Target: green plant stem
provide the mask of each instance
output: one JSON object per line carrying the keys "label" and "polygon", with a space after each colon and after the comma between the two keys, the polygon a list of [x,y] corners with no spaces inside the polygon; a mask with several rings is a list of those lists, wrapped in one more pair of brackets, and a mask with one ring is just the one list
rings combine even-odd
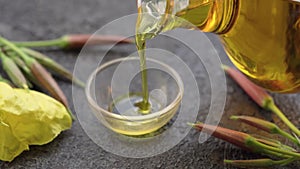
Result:
{"label": "green plant stem", "polygon": [[270,150],[263,150],[263,154],[268,155],[275,156],[273,157],[287,158],[291,158],[291,156],[289,155],[284,155],[280,153],[275,152]]}
{"label": "green plant stem", "polygon": [[57,74],[62,76],[72,81],[79,86],[83,88],[85,87],[85,83],[73,76],[73,74],[66,69],[61,65],[56,62],[45,55],[41,53],[28,48],[21,47],[20,49],[25,53],[32,57],[42,64],[44,66]]}
{"label": "green plant stem", "polygon": [[20,88],[28,89],[27,81],[23,74],[19,68],[16,64],[12,59],[2,52],[0,52],[0,58],[2,61],[3,68],[14,85]]}
{"label": "green plant stem", "polygon": [[296,158],[290,158],[283,160],[279,160],[282,161],[278,164],[282,166],[283,166],[288,164],[296,160]]}
{"label": "green plant stem", "polygon": [[[249,141],[248,144],[253,146],[255,147],[262,152],[269,153],[270,153],[270,151],[277,152],[277,153],[281,153],[282,155],[286,155],[294,157],[298,159],[300,158],[300,154],[296,152],[288,151],[273,147],[259,142],[255,140],[251,139],[252,140],[247,140]],[[267,150],[268,150],[268,151],[264,151]]]}
{"label": "green plant stem", "polygon": [[278,135],[279,133],[282,137],[283,136],[288,139],[294,143],[298,146],[300,147],[300,143],[299,143],[298,139],[297,139],[288,133],[282,130],[278,130]]}
{"label": "green plant stem", "polygon": [[22,47],[56,47],[63,48],[67,46],[68,44],[65,40],[64,38],[60,38],[51,40],[37,41],[32,41],[16,42],[12,42],[16,45]]}
{"label": "green plant stem", "polygon": [[260,139],[261,138],[256,138],[257,140],[258,141],[267,145],[268,145],[282,149],[296,152],[296,150],[294,148],[287,145],[281,143],[280,141],[271,139],[270,138],[266,138]]}
{"label": "green plant stem", "polygon": [[300,136],[300,132],[298,128],[291,122],[289,120],[281,111],[275,104],[272,100],[271,102],[270,102],[266,105],[267,109],[271,110],[273,112],[288,126],[293,132],[299,136]]}
{"label": "green plant stem", "polygon": [[27,63],[32,63],[34,60],[31,58],[17,47],[16,45],[12,43],[0,36],[0,43],[4,44],[5,45],[11,49],[15,52]]}

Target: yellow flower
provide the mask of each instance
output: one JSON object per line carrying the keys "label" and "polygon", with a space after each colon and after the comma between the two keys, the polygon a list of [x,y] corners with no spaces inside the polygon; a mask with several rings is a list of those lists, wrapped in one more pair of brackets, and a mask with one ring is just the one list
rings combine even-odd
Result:
{"label": "yellow flower", "polygon": [[42,145],[50,142],[62,131],[71,128],[72,120],[66,108],[61,103],[46,95],[32,90],[22,89],[15,89],[6,84],[7,83],[0,82],[0,160],[7,161],[11,161],[25,150],[29,150],[29,145]]}

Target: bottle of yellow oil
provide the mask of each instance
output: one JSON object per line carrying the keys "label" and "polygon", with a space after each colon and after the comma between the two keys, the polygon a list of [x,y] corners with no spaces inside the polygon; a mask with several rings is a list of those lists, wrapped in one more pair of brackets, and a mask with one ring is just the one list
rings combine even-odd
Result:
{"label": "bottle of yellow oil", "polygon": [[188,21],[204,32],[211,32],[217,34],[220,38],[228,55],[237,68],[249,77],[253,81],[259,85],[271,91],[285,93],[300,92],[300,0],[138,0],[138,7],[139,15],[137,23],[137,44],[143,44],[146,40],[154,37],[161,32],[180,27],[189,28],[175,17],[184,19]]}

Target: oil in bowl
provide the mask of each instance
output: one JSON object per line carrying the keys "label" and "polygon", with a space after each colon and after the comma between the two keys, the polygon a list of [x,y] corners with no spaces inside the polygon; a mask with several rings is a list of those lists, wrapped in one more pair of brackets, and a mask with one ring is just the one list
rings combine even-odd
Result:
{"label": "oil in bowl", "polygon": [[166,64],[157,60],[146,58],[147,68],[147,75],[149,96],[147,109],[140,107],[143,101],[142,84],[139,57],[128,57],[110,61],[100,66],[90,75],[86,88],[86,94],[89,104],[92,108],[95,115],[102,124],[114,131],[121,134],[134,136],[147,134],[157,130],[167,124],[176,113],[180,105],[183,94],[183,84],[180,77],[175,70]]}

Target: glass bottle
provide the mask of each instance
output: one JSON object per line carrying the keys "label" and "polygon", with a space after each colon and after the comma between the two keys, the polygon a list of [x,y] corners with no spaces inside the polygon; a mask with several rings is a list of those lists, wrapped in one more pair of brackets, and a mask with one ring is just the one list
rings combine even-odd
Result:
{"label": "glass bottle", "polygon": [[257,84],[273,92],[292,93],[300,91],[300,0],[137,0],[139,16],[137,23],[137,27],[138,33],[142,34],[144,39],[149,39],[154,37],[161,32],[170,30],[179,27],[193,29],[179,21],[176,17],[182,18],[188,21],[204,32],[211,32],[217,34],[221,41],[229,57],[236,67],[249,77],[253,81]]}

